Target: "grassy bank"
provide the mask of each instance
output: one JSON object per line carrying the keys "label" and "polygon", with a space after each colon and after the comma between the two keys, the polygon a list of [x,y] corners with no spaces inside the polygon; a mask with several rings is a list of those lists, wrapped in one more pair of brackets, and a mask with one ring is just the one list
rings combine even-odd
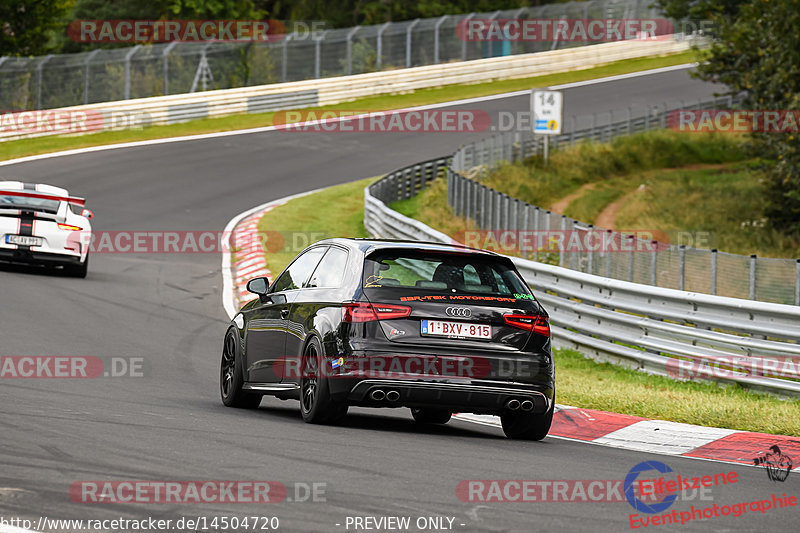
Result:
{"label": "grassy bank", "polygon": [[[585,80],[692,62],[697,59],[694,51],[666,56],[619,61],[595,68],[536,77],[473,84],[455,85],[419,90],[404,94],[369,97],[331,106],[312,108],[317,111],[328,110],[347,110],[370,111],[389,110],[483,96]],[[195,120],[179,124],[149,127],[144,129],[107,132],[78,136],[41,137],[0,143],[0,161],[25,156],[85,147],[243,129],[269,126],[273,125],[274,112],[255,114],[246,114]]]}
{"label": "grassy bank", "polygon": [[[712,384],[679,382],[608,364],[597,364],[573,350],[557,350],[555,354],[557,381],[557,401],[563,404],[685,423],[752,431],[800,436],[800,400],[786,401],[750,392],[737,387],[722,388]],[[372,180],[361,181],[337,186],[290,202],[267,213],[259,223],[260,230],[267,231],[324,233],[331,236],[361,237],[367,235],[363,225],[363,187]],[[419,196],[401,203],[403,210],[432,214],[444,222],[447,216],[436,210],[433,201],[443,191],[442,182],[435,182],[426,195]],[[268,267],[276,274],[294,257],[295,252],[267,253]],[[320,211],[320,205],[334,207]]]}
{"label": "grassy bank", "polygon": [[[800,240],[784,235],[766,226],[764,191],[757,158],[749,153],[743,137],[736,136],[659,131],[633,136],[621,137],[608,144],[584,144],[554,152],[547,167],[539,157],[521,163],[504,165],[481,181],[488,186],[522,200],[597,226],[621,231],[650,230],[674,243],[746,255],[754,253],[762,257],[800,257]],[[450,234],[474,228],[470,221],[454,217],[447,204],[445,183],[436,183],[417,197],[395,204],[394,209]]]}

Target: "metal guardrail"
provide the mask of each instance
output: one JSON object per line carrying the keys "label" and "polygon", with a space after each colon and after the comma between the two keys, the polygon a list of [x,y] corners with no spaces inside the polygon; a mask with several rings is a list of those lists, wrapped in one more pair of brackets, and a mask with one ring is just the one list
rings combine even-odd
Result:
{"label": "metal guardrail", "polygon": [[[504,232],[577,232],[582,236],[580,242],[606,242],[625,243],[625,251],[592,250],[581,246],[551,252],[548,246],[542,255],[536,250],[522,250],[523,256],[557,262],[559,266],[611,278],[675,289],[776,303],[800,305],[800,259],[761,258],[693,247],[640,240],[638,236],[600,228],[512,198],[463,176],[479,177],[507,162],[519,161],[543,153],[543,138],[526,132],[501,134],[460,148],[453,156],[453,166],[448,172],[448,203],[457,215],[472,219],[481,230],[491,230],[500,234]],[[567,133],[550,137],[550,147],[571,146],[580,141],[608,142],[615,137],[667,127],[669,112],[678,109],[730,108],[739,104],[740,100],[725,97],[697,101],[689,104],[650,106],[643,117],[632,118],[630,108],[625,119],[615,121],[610,116],[607,123],[597,124],[597,116],[592,117],[592,126],[580,129],[571,128]]]}
{"label": "metal guardrail", "polygon": [[488,13],[462,14],[377,25],[315,31],[296,31],[288,34],[278,42],[176,42],[26,58],[0,57],[0,110],[45,109],[192,92],[199,88],[213,90],[332,77],[507,55],[523,54],[579,46],[586,43],[558,41],[552,42],[521,41],[484,43],[463,41],[457,33],[458,24],[467,19],[510,19],[531,18],[554,19],[588,19],[593,18],[644,19],[662,17],[650,0],[596,0],[587,2],[571,2]]}
{"label": "metal guardrail", "polygon": [[[616,280],[520,258],[511,258],[550,314],[554,346],[574,348],[597,360],[611,362],[655,374],[676,377],[692,375],[724,384],[734,384],[783,396],[800,396],[800,356],[800,307],[701,294]],[[389,208],[386,203],[411,197],[424,188],[431,179],[448,171],[449,158],[443,157],[398,170],[365,188],[364,224],[371,236],[378,237],[452,243],[452,238]],[[769,377],[764,374],[776,373],[782,377]]]}

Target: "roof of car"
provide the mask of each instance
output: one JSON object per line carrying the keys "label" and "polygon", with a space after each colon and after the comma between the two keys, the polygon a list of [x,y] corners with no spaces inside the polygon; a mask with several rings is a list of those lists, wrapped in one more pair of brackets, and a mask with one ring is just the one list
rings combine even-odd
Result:
{"label": "roof of car", "polygon": [[375,250],[386,249],[404,249],[428,251],[448,252],[471,253],[499,257],[493,252],[469,247],[455,243],[449,244],[434,242],[410,240],[376,239],[366,238],[330,238],[315,244],[328,243],[336,243],[350,247],[356,248],[364,253],[368,253]]}

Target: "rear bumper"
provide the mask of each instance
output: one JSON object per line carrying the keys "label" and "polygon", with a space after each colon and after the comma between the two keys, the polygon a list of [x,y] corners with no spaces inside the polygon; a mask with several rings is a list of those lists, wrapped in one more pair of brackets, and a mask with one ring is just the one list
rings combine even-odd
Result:
{"label": "rear bumper", "polygon": [[67,265],[76,265],[82,263],[80,255],[61,254],[26,250],[0,248],[0,261],[16,263],[50,266]]}
{"label": "rear bumper", "polygon": [[[329,382],[333,389],[348,389],[346,390],[332,390],[332,395],[346,400],[348,404],[371,407],[401,407],[420,408],[425,407],[449,410],[453,412],[469,412],[485,414],[499,414],[505,411],[507,402],[514,399],[521,403],[529,399],[533,404],[532,413],[546,413],[553,405],[554,389],[550,384],[539,387],[528,384],[508,383],[458,383],[442,381],[375,379],[366,379],[345,385],[342,381]],[[376,399],[371,395],[376,391],[380,391],[377,395],[381,399]],[[387,398],[389,391],[398,393]]]}

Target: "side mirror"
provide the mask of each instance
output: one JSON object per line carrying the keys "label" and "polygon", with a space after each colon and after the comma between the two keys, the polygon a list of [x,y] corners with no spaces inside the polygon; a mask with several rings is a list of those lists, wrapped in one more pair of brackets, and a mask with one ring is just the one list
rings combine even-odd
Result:
{"label": "side mirror", "polygon": [[93,213],[91,210],[87,209],[83,209],[81,212],[81,216],[85,217],[85,218],[89,219],[93,218]]}
{"label": "side mirror", "polygon": [[269,285],[267,278],[263,277],[260,277],[249,280],[246,286],[247,291],[262,296],[266,295]]}

